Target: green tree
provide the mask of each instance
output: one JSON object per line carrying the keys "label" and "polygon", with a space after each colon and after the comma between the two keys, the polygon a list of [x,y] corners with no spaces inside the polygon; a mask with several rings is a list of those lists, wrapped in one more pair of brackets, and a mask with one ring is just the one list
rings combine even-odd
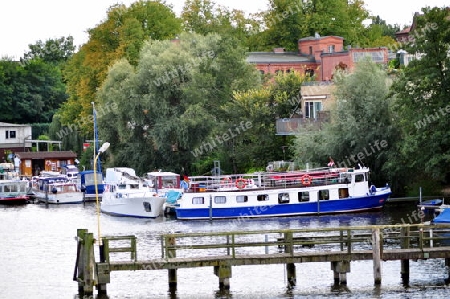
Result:
{"label": "green tree", "polygon": [[[106,20],[94,28],[88,29],[89,39],[69,61],[64,73],[67,83],[68,100],[60,110],[60,121],[65,125],[75,124],[77,119],[87,119],[92,113],[92,102],[96,102],[96,92],[105,79],[109,68],[116,61],[124,57],[132,64],[136,66],[143,43],[149,39],[158,40],[174,38],[181,30],[181,22],[175,15],[170,7],[159,1],[139,1],[134,3],[129,7],[118,4],[109,8]],[[85,134],[92,135],[92,122],[82,122],[79,129]]]}
{"label": "green tree", "polygon": [[181,172],[182,168],[189,171],[192,164],[210,155],[216,155],[216,147],[209,144],[220,126],[225,121],[221,107],[225,103],[232,100],[233,91],[247,89],[258,84],[259,75],[253,66],[246,64],[245,53],[236,40],[221,37],[215,34],[205,36],[184,33],[175,41],[149,41],[143,47],[138,65],[135,67],[126,60],[122,60],[113,66],[99,94],[99,98],[102,108],[115,106],[112,112],[104,114],[98,118],[102,139],[115,141],[111,150],[115,165],[126,165],[134,168],[139,172],[162,168]]}
{"label": "green tree", "polygon": [[388,74],[379,65],[367,60],[359,63],[352,74],[340,72],[335,75],[336,93],[335,91],[336,104],[332,111],[332,120],[322,130],[314,131],[306,128],[299,133],[295,145],[295,151],[301,163],[312,162],[324,165],[328,162],[329,156],[333,158],[338,167],[358,167],[358,165],[370,167],[373,172],[371,178],[375,183],[384,184],[389,177],[383,172],[389,152],[395,145],[395,129],[392,123],[392,115],[388,98],[389,86]]}
{"label": "green tree", "polygon": [[28,61],[33,59],[38,58],[47,63],[56,64],[67,61],[74,53],[76,49],[73,43],[73,39],[72,35],[67,37],[63,37],[56,39],[49,39],[44,42],[39,40],[34,44],[29,44],[29,51],[25,53],[21,63],[25,63]]}
{"label": "green tree", "polygon": [[450,159],[450,135],[448,131],[450,124],[449,112],[450,108],[448,96],[450,92],[450,76],[448,70],[450,63],[449,51],[450,47],[450,15],[447,8],[427,7],[422,10],[425,15],[417,17],[417,26],[414,32],[414,42],[410,43],[406,49],[410,53],[417,54],[420,58],[410,62],[394,83],[393,90],[396,100],[395,105],[401,129],[401,145],[399,149],[399,162],[392,167],[402,172],[415,173],[416,180],[430,178],[441,182],[448,182],[450,173],[448,166]]}

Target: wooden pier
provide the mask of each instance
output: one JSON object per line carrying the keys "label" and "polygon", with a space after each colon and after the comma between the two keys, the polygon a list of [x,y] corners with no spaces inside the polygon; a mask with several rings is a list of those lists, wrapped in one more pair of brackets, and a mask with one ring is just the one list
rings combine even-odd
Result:
{"label": "wooden pier", "polygon": [[[284,230],[237,231],[210,233],[174,233],[161,235],[161,257],[143,261],[137,259],[137,241],[135,236],[124,236],[102,237],[102,244],[99,248],[99,261],[95,261],[94,248],[95,240],[93,234],[84,229],[77,229],[77,254],[73,278],[78,284],[79,293],[83,295],[93,294],[95,286],[99,294],[106,294],[106,287],[110,280],[110,271],[161,270],[168,270],[168,282],[170,290],[176,291],[177,283],[177,270],[181,268],[213,267],[214,274],[218,277],[220,289],[229,289],[233,266],[252,265],[285,264],[288,286],[293,288],[296,284],[296,263],[330,262],[335,284],[347,284],[347,275],[352,261],[373,260],[374,284],[382,284],[381,261],[399,260],[401,264],[401,279],[406,286],[409,281],[409,260],[430,259],[445,259],[446,270],[450,264],[450,225],[404,224],[406,225],[386,225]],[[116,252],[129,252],[130,256],[128,260],[113,260]],[[450,283],[450,273],[448,273],[445,283]]]}

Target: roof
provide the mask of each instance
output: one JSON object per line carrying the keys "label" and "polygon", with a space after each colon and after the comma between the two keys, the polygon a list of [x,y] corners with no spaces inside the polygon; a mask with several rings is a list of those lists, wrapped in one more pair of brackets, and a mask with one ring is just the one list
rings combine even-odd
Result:
{"label": "roof", "polygon": [[303,41],[316,40],[320,40],[330,38],[335,38],[344,40],[344,38],[339,36],[320,36],[316,37],[314,36],[310,36],[308,37],[302,38],[297,41]]}
{"label": "roof", "polygon": [[77,156],[76,152],[70,151],[53,151],[49,152],[16,152],[15,155],[19,157],[21,159],[65,159],[76,158]]}
{"label": "roof", "polygon": [[22,124],[15,124],[3,122],[0,122],[0,127],[31,127],[30,125]]}
{"label": "roof", "polygon": [[302,56],[295,52],[274,53],[272,52],[249,52],[246,59],[248,63],[293,63],[310,62],[314,62],[313,58]]}

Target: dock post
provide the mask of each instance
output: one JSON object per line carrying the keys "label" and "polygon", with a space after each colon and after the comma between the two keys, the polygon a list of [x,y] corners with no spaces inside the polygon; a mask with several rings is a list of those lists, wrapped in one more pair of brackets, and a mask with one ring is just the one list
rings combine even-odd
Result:
{"label": "dock post", "polygon": [[[293,263],[287,263],[286,266],[287,279],[288,283],[288,287],[291,288],[295,286],[296,284],[296,273],[295,264]],[[285,249],[285,253],[288,253],[292,256],[294,252],[293,239],[293,233],[291,232],[285,232],[284,235]]]}
{"label": "dock post", "polygon": [[374,281],[375,285],[380,285],[381,283],[381,248],[380,229],[378,228],[372,230],[372,241],[373,261]]}
{"label": "dock post", "polygon": [[214,266],[214,274],[219,277],[219,289],[222,290],[229,290],[230,288],[230,279],[232,276],[232,268],[229,264],[220,263],[219,266]]}
{"label": "dock post", "polygon": [[[404,259],[402,260],[401,261],[401,277],[403,285],[407,286],[409,284],[410,266],[410,260],[408,259]],[[410,228],[408,227],[402,227],[400,232],[401,236],[401,249],[408,249],[410,246],[410,241],[409,236]]]}
{"label": "dock post", "polygon": [[77,229],[77,238],[76,236],[77,244],[77,253],[74,272],[73,279],[73,280],[78,282],[78,291],[80,295],[83,292],[84,288],[84,253],[83,255],[84,249],[84,235],[89,231],[86,229]]}
{"label": "dock post", "polygon": [[107,283],[110,283],[110,279],[109,258],[109,240],[106,238],[102,238],[103,242],[102,241],[103,246],[99,248],[101,249],[99,250],[103,250],[103,252],[99,254],[105,259],[103,260],[102,260],[98,263],[96,263],[96,273],[98,281],[97,286],[97,290],[99,295],[102,294],[107,294]]}
{"label": "dock post", "polygon": [[333,261],[335,262],[331,262],[331,270],[333,270],[334,278],[334,284],[337,285],[337,284],[346,285],[347,283],[347,275],[350,271],[350,261]]}
{"label": "dock post", "polygon": [[83,237],[84,244],[82,253],[83,257],[83,291],[84,295],[92,295],[95,283],[95,274],[94,267],[95,269],[94,243],[94,238],[93,233],[86,232]]}
{"label": "dock post", "polygon": [[[167,258],[175,258],[176,256],[176,249],[171,246],[176,246],[176,241],[174,236],[170,236],[166,237],[166,246],[172,247],[167,249]],[[168,277],[169,289],[174,292],[177,288],[177,269],[168,269]]]}

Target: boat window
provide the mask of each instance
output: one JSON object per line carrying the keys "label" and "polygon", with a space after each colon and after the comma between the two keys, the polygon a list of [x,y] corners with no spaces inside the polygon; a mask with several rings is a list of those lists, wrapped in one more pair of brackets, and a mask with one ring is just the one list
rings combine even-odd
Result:
{"label": "boat window", "polygon": [[151,212],[152,210],[151,208],[151,204],[148,202],[143,202],[143,205],[146,212]]}
{"label": "boat window", "polygon": [[279,193],[278,196],[278,202],[281,204],[285,203],[289,203],[289,193]]}
{"label": "boat window", "polygon": [[364,174],[358,174],[356,175],[355,176],[355,182],[361,182],[365,181],[364,176]]}
{"label": "boat window", "polygon": [[236,202],[238,203],[247,202],[248,200],[248,196],[244,195],[240,195],[236,196]]}
{"label": "boat window", "polygon": [[349,194],[348,188],[339,188],[339,198],[346,198],[350,195]]}
{"label": "boat window", "polygon": [[139,189],[139,185],[137,184],[130,184],[130,189]]}
{"label": "boat window", "polygon": [[120,184],[116,187],[119,189],[126,189],[126,184]]}
{"label": "boat window", "polygon": [[10,192],[10,186],[9,185],[5,185],[4,188],[4,192]]}
{"label": "boat window", "polygon": [[318,194],[319,196],[319,200],[329,200],[329,190],[319,190]]}
{"label": "boat window", "polygon": [[204,204],[204,197],[193,197],[192,200],[192,204]]}
{"label": "boat window", "polygon": [[306,202],[310,201],[310,197],[309,192],[298,192],[298,201],[301,202]]}
{"label": "boat window", "polygon": [[226,197],[224,196],[215,196],[214,199],[214,203],[219,204],[225,204],[226,202]]}
{"label": "boat window", "polygon": [[269,200],[269,196],[266,194],[259,194],[261,195],[257,195],[257,201],[267,201]]}

